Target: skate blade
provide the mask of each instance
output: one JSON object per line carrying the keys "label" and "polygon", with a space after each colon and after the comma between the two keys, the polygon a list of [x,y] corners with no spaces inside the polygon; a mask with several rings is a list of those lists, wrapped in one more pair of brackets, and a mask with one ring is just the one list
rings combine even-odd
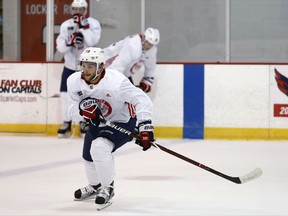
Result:
{"label": "skate blade", "polygon": [[66,133],[64,134],[58,134],[58,138],[61,138],[59,139],[64,138],[69,138],[71,135],[71,133]]}
{"label": "skate blade", "polygon": [[111,204],[112,206],[112,200],[109,201],[105,204],[96,204],[97,210],[98,211],[100,211],[110,206]]}
{"label": "skate blade", "polygon": [[81,201],[90,200],[91,199],[92,200],[93,198],[93,201],[96,197],[95,193],[94,195],[89,196],[85,198],[79,198],[81,199],[74,198],[74,201]]}

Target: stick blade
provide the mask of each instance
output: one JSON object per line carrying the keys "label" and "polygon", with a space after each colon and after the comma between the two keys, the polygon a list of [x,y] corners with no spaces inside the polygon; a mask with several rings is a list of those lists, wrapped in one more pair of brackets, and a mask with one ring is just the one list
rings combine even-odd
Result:
{"label": "stick blade", "polygon": [[261,176],[263,173],[261,169],[262,168],[255,168],[254,170],[241,177],[239,177],[241,184],[248,182],[257,178]]}

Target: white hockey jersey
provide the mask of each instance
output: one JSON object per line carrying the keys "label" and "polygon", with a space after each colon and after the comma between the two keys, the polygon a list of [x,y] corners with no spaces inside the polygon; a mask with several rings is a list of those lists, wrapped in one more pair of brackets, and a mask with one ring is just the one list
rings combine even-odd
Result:
{"label": "white hockey jersey", "polygon": [[74,73],[67,79],[68,92],[70,99],[68,112],[70,117],[75,121],[83,120],[79,113],[79,104],[81,100],[87,97],[95,98],[98,102],[98,106],[106,120],[113,122],[119,122],[124,123],[128,122],[131,117],[137,116],[137,121],[140,122],[147,120],[152,120],[153,106],[149,97],[140,89],[134,86],[127,78],[117,71],[107,68],[105,74],[98,84],[87,84],[81,77],[81,72]]}
{"label": "white hockey jersey", "polygon": [[[87,19],[89,24],[89,28],[87,29],[78,29],[78,27],[74,22],[72,18],[67,20],[62,23],[60,29],[60,33],[57,38],[56,41],[57,49],[59,52],[64,54],[64,66],[68,68],[68,69],[75,70],[80,68],[76,68],[77,62],[78,64],[80,54],[88,47],[94,46],[99,42],[101,34],[101,26],[98,20],[94,19],[95,18],[88,17]],[[81,32],[83,34],[84,38],[84,43],[82,47],[66,46],[66,42],[74,32],[78,32],[77,31]]]}
{"label": "white hockey jersey", "polygon": [[154,77],[157,59],[157,46],[153,46],[153,47],[146,51],[142,50],[142,40],[141,35],[138,34],[134,35],[128,36],[122,40],[112,44],[104,49],[105,59],[108,64],[110,59],[117,56],[113,62],[107,67],[113,69],[114,69],[123,73],[127,77],[129,77],[136,73],[144,66],[144,77]]}

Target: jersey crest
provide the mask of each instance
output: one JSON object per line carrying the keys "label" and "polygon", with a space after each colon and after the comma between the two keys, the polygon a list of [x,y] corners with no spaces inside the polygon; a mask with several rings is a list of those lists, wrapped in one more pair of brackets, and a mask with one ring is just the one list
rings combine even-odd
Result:
{"label": "jersey crest", "polygon": [[144,64],[144,62],[145,61],[141,60],[140,61],[135,63],[130,69],[130,73],[133,74],[134,74],[139,71],[140,71],[140,70]]}
{"label": "jersey crest", "polygon": [[100,109],[103,116],[105,117],[109,116],[112,112],[112,105],[111,107],[110,103],[103,99],[96,99],[96,101],[98,105],[98,106]]}

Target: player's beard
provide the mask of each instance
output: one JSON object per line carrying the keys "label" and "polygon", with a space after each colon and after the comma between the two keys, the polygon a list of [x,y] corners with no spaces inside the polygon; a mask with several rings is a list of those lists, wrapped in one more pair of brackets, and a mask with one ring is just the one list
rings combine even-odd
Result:
{"label": "player's beard", "polygon": [[102,68],[100,69],[99,69],[91,73],[92,72],[82,71],[81,78],[88,84],[96,84],[103,78],[105,74],[105,70]]}
{"label": "player's beard", "polygon": [[95,73],[87,73],[83,72],[83,76],[84,80],[88,83],[92,83],[91,82],[95,76],[96,71]]}

